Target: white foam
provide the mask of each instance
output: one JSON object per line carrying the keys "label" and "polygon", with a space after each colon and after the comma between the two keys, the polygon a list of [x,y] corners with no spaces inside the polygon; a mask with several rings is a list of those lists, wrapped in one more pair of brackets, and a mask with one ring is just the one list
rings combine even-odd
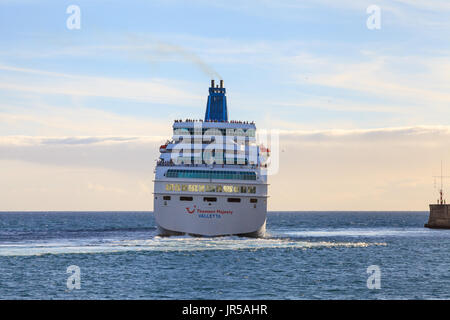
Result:
{"label": "white foam", "polygon": [[348,228],[346,229],[320,230],[307,231],[309,230],[299,231],[284,231],[274,232],[275,235],[284,236],[307,237],[374,237],[397,236],[415,236],[413,235],[422,236],[430,233],[430,231],[423,228],[421,229],[407,229],[382,228],[366,229]]}
{"label": "white foam", "polygon": [[295,241],[287,239],[271,238],[252,239],[236,237],[202,238],[198,238],[186,236],[180,237],[156,237],[146,240],[120,240],[120,239],[99,243],[86,243],[86,241],[78,244],[76,239],[71,243],[48,242],[20,244],[3,244],[0,248],[0,256],[29,256],[51,254],[73,254],[106,253],[136,251],[161,251],[165,252],[182,251],[227,250],[256,250],[276,248],[306,249],[322,247],[332,248],[335,247],[366,247],[376,245],[387,245],[383,243],[353,242],[344,242],[320,241],[316,242],[310,241]]}

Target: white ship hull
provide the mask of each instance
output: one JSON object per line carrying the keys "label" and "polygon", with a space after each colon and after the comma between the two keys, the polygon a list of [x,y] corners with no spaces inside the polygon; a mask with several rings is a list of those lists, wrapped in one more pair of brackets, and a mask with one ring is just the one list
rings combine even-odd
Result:
{"label": "white ship hull", "polygon": [[258,203],[250,203],[250,197],[241,197],[241,203],[233,203],[227,202],[227,196],[214,196],[218,200],[215,202],[204,202],[203,197],[211,197],[211,194],[196,194],[191,201],[180,201],[178,196],[171,195],[171,201],[164,200],[162,195],[155,195],[154,200],[154,208],[155,219],[158,226],[160,235],[189,234],[193,235],[210,236],[238,235],[254,237],[259,237],[264,236],[265,230],[267,205],[265,197],[252,197],[252,199],[258,199]]}

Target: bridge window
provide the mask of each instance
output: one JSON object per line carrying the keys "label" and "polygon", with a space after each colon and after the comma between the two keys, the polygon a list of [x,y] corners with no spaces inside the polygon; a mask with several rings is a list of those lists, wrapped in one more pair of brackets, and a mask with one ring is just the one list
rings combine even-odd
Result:
{"label": "bridge window", "polygon": [[191,197],[181,196],[180,199],[180,201],[193,201],[193,197]]}
{"label": "bridge window", "polygon": [[249,186],[248,188],[247,186],[248,193],[256,193],[256,187],[254,186]]}
{"label": "bridge window", "polygon": [[237,203],[241,202],[241,199],[239,198],[228,198],[227,201],[230,202]]}
{"label": "bridge window", "polygon": [[173,184],[167,183],[169,184],[165,184],[165,190],[168,191],[181,192],[179,191],[194,193],[214,192],[223,193],[221,192],[228,193],[245,193],[256,194],[256,186],[250,186],[228,185],[216,185],[194,184]]}
{"label": "bridge window", "polygon": [[186,178],[209,179],[234,180],[256,180],[256,172],[236,171],[229,171],[209,170],[211,171],[203,170],[189,170],[173,169],[169,169],[166,173],[166,177],[171,178]]}
{"label": "bridge window", "polygon": [[223,186],[223,191],[226,192],[233,192],[233,186],[232,186],[227,185]]}

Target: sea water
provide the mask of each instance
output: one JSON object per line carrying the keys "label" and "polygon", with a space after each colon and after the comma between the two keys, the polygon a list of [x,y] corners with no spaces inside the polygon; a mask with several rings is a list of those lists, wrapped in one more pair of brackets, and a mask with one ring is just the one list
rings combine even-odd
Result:
{"label": "sea water", "polygon": [[[153,212],[1,212],[0,217],[0,299],[450,299],[450,230],[431,230],[423,227],[428,217],[428,212],[268,212],[266,237],[257,239],[232,236],[208,238],[187,236],[158,237]],[[68,285],[76,274],[79,288]],[[74,275],[74,266],[79,272]]]}

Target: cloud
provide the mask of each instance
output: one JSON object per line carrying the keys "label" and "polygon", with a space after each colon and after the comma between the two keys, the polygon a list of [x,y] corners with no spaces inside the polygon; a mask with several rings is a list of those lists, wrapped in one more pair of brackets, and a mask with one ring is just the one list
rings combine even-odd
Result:
{"label": "cloud", "polygon": [[[347,61],[341,58],[312,57],[301,55],[291,58],[285,63],[290,63],[292,67],[297,69],[298,75],[294,77],[300,85],[314,85],[346,90],[352,92],[364,94],[368,97],[390,99],[389,105],[398,105],[393,110],[402,108],[405,104],[409,104],[408,111],[421,111],[432,108],[442,111],[450,102],[449,72],[450,68],[450,62],[447,58],[435,57],[424,58],[420,56],[392,56],[370,53],[363,53],[365,61]],[[306,70],[304,65],[308,66]]]}
{"label": "cloud", "polygon": [[[357,118],[360,112],[391,113],[381,118],[374,117],[368,125],[372,126],[389,125],[411,125],[424,118],[424,123],[434,123],[438,119],[444,119],[449,116],[450,89],[449,84],[450,64],[444,53],[414,53],[404,56],[404,50],[395,50],[395,44],[374,49],[370,46],[361,47],[354,44],[343,45],[354,53],[349,56],[338,54],[329,55],[325,52],[334,52],[335,45],[318,42],[314,43],[291,40],[255,40],[249,41],[212,38],[180,34],[169,37],[187,52],[196,52],[202,60],[235,68],[243,64],[250,68],[269,67],[271,80],[261,86],[273,86],[264,95],[255,97],[245,84],[233,92],[232,98],[238,97],[239,109],[265,111],[257,115],[270,113],[274,107],[283,106],[299,110],[307,108],[349,112],[349,120],[361,125]],[[205,95],[199,92],[197,86],[185,82],[156,79],[145,81],[75,75],[6,65],[1,65],[0,69],[7,71],[11,76],[0,78],[0,87],[7,91],[28,92],[43,98],[49,95],[67,95],[73,97],[126,99],[132,101],[178,106],[195,106],[204,105]],[[99,49],[135,52],[142,60],[147,54],[155,51],[158,44],[146,45],[144,41],[128,40],[121,37],[116,44],[101,44],[77,47],[78,54],[86,50],[85,54],[92,55]],[[169,54],[152,55],[146,58],[167,61],[180,58]],[[158,38],[154,35],[140,36],[144,39]],[[278,90],[287,90],[281,96]],[[325,127],[327,123],[319,125]],[[280,116],[275,114],[270,117]]]}
{"label": "cloud", "polygon": [[[159,154],[159,145],[165,141],[170,136],[76,136],[56,137],[34,136],[0,136],[0,159],[9,160],[13,159],[17,160],[50,164],[67,165],[86,165],[111,167],[110,164],[121,164],[116,167],[126,170],[136,168],[137,162],[140,168],[154,166],[152,160],[156,160]],[[436,146],[450,139],[450,126],[414,126],[412,127],[401,127],[366,129],[359,129],[301,130],[277,130],[281,145],[300,147],[306,145],[321,145],[328,144],[353,146],[362,144],[366,145],[385,146],[409,145]],[[131,166],[129,160],[136,164]]]}
{"label": "cloud", "polygon": [[[333,130],[281,132],[280,143],[280,169],[277,175],[270,176],[271,208],[314,210],[427,210],[428,204],[434,202],[438,192],[433,187],[433,176],[438,174],[441,159],[447,172],[450,165],[450,126],[419,126],[408,127],[349,130]],[[449,186],[448,180],[445,187]]]}
{"label": "cloud", "polygon": [[112,170],[135,174],[139,172],[145,172],[150,173],[158,156],[159,148],[157,147],[165,141],[159,137],[131,137],[127,136],[121,137],[42,137],[20,136],[10,136],[8,137],[0,137],[0,159],[5,160],[13,160],[52,166],[83,168],[96,168]]}
{"label": "cloud", "polygon": [[[86,76],[54,72],[44,70],[24,68],[6,65],[0,65],[0,69],[8,72],[9,74],[0,75],[0,89],[35,93],[41,95],[60,95],[115,98],[133,100],[163,104],[188,105],[197,105],[204,100],[203,96],[193,94],[187,91],[178,89],[180,86],[173,82],[160,79],[154,79],[143,81],[116,78],[112,78],[93,76]],[[27,73],[28,77],[20,76]],[[186,85],[182,87],[188,87],[188,83]],[[19,77],[14,75],[19,74]]]}
{"label": "cloud", "polygon": [[347,129],[317,130],[310,131],[302,130],[280,130],[281,137],[298,140],[298,139],[311,140],[330,140],[335,141],[339,140],[348,141],[364,141],[385,140],[392,141],[392,139],[396,139],[411,140],[415,142],[426,139],[441,138],[447,138],[450,134],[450,126],[414,126],[410,127],[399,127],[385,128],[363,129]]}
{"label": "cloud", "polygon": [[32,162],[25,162],[13,160],[0,160],[0,190],[2,194],[0,206],[0,211],[20,211],[27,210],[32,211],[36,210],[49,211],[53,210],[70,211],[109,210],[113,211],[124,210],[143,210],[148,211],[152,209],[152,185],[151,170],[138,173],[117,171],[102,167],[62,166]]}
{"label": "cloud", "polygon": [[[426,210],[428,203],[434,201],[433,176],[439,173],[441,158],[445,165],[450,163],[450,126],[415,126],[408,127],[344,130],[326,130],[280,131],[280,168],[278,173],[269,177],[270,191],[269,209],[274,210]],[[63,137],[27,136],[9,136],[0,138],[0,192],[3,196],[1,210],[152,210],[153,171],[159,152],[159,145],[165,141],[155,137],[141,136],[67,136]]]}
{"label": "cloud", "polygon": [[116,137],[112,136],[94,137],[85,136],[75,137],[50,137],[28,136],[0,136],[0,146],[43,146],[41,147],[50,146],[77,146],[81,145],[88,146],[103,146],[127,143],[147,143],[160,141],[163,137],[159,136],[137,137],[128,136]]}
{"label": "cloud", "polygon": [[117,135],[122,136],[148,136],[152,135],[159,136],[167,136],[171,133],[170,121],[166,119],[162,120],[155,117],[141,117],[129,115],[122,115],[111,112],[84,107],[60,107],[51,105],[35,100],[32,106],[28,105],[33,102],[26,100],[24,106],[20,105],[0,104],[0,135],[9,136],[12,132],[14,135],[47,136],[113,136]]}
{"label": "cloud", "polygon": [[409,6],[418,8],[419,9],[424,9],[437,12],[448,11],[450,11],[450,4],[448,1],[444,0],[431,0],[433,1],[425,0],[395,0],[396,3],[405,4]]}
{"label": "cloud", "polygon": [[[259,16],[266,17],[270,14],[270,19],[280,19],[287,20],[298,19],[310,21],[315,18],[323,20],[323,16],[314,17],[311,13],[311,9],[315,9],[325,12],[330,9],[335,12],[349,12],[358,14],[365,16],[367,7],[374,4],[379,6],[382,10],[383,20],[386,24],[417,29],[424,26],[436,28],[450,27],[450,25],[444,13],[450,11],[450,4],[445,0],[379,0],[375,3],[371,0],[342,0],[338,1],[332,0],[311,0],[299,1],[295,0],[237,1],[217,1],[197,0],[196,4],[204,7],[211,6],[220,8],[222,10],[230,10],[252,16]],[[176,5],[179,1],[164,1],[164,4]],[[385,12],[389,14],[389,19],[384,19]]]}

